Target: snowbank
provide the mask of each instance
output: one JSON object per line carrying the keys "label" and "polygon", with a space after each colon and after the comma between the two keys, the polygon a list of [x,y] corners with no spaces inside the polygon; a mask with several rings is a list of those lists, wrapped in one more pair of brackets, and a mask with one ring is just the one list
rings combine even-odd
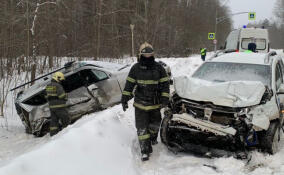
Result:
{"label": "snowbank", "polygon": [[[116,110],[108,110],[101,112],[89,116],[76,123],[54,137],[46,144],[39,148],[33,151],[23,155],[16,159],[10,164],[0,169],[0,175],[45,175],[56,174],[60,175],[64,174],[73,175],[97,174],[112,175],[138,174],[134,159],[132,152],[133,142],[136,138],[136,134],[120,122],[117,116]],[[116,105],[115,109],[122,108],[117,106]]]}

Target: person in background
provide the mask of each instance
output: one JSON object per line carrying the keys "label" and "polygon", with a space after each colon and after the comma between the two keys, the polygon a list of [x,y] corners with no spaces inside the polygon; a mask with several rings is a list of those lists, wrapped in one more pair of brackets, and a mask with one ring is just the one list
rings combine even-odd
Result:
{"label": "person in background", "polygon": [[[64,79],[64,74],[61,72],[55,72],[53,76],[51,82],[46,87],[46,97],[49,104],[50,111],[51,115],[50,128],[50,136],[52,136],[58,133],[61,129],[66,127],[69,125],[70,121],[66,107],[67,96],[65,92],[61,83],[65,78]],[[61,122],[62,126],[60,125],[59,121]]]}
{"label": "person in background", "polygon": [[162,65],[155,61],[153,47],[148,43],[146,42],[140,46],[138,57],[139,55],[139,60],[131,69],[127,78],[121,101],[124,112],[128,107],[128,102],[134,95],[135,119],[135,123],[136,125],[138,138],[141,150],[142,160],[143,161],[149,160],[150,153],[152,153],[152,145],[158,144],[157,139],[161,121],[161,116],[160,109],[168,106],[169,100],[169,79],[167,73]]}
{"label": "person in background", "polygon": [[205,48],[200,48],[201,59],[204,61],[205,61],[207,49]]}
{"label": "person in background", "polygon": [[254,52],[255,54],[256,50],[256,44],[254,43],[249,43],[248,46],[248,50],[244,51],[247,53],[251,53]]}

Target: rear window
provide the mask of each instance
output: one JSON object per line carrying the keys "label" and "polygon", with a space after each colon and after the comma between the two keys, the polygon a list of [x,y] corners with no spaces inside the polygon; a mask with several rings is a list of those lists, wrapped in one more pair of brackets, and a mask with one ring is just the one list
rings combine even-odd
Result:
{"label": "rear window", "polygon": [[248,48],[248,44],[251,43],[255,43],[256,45],[256,50],[265,50],[266,48],[266,39],[252,38],[243,38],[242,41],[241,45],[242,49],[243,49],[247,50]]}
{"label": "rear window", "polygon": [[37,106],[43,105],[43,104],[47,103],[47,101],[45,97],[46,94],[45,91],[42,91],[37,94],[28,99],[23,102],[25,104]]}

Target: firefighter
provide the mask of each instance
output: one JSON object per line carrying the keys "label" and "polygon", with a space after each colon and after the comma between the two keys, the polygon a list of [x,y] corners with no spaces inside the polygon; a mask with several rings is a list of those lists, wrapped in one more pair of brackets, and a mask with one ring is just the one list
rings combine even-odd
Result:
{"label": "firefighter", "polygon": [[205,48],[200,48],[201,59],[204,61],[205,61],[207,49]]}
{"label": "firefighter", "polygon": [[256,44],[254,43],[249,43],[248,46],[248,50],[244,51],[247,53],[257,52],[256,51]]}
{"label": "firefighter", "polygon": [[121,101],[124,112],[128,107],[128,101],[134,96],[135,117],[135,121],[139,143],[141,149],[142,161],[149,160],[149,156],[152,151],[152,145],[158,144],[157,140],[161,119],[160,109],[168,106],[169,100],[169,79],[165,70],[162,65],[156,62],[154,56],[154,52],[153,47],[148,43],[146,42],[140,46],[138,57],[139,57],[139,61],[132,67],[127,78],[125,87],[123,92]]}
{"label": "firefighter", "polygon": [[[64,74],[61,72],[56,72],[55,74],[54,72],[51,82],[46,87],[46,96],[49,103],[50,113],[51,113],[50,130],[50,136],[52,136],[56,134],[63,128],[67,127],[70,122],[69,116],[66,107],[67,96],[61,84],[61,83],[65,78],[64,79]],[[61,122],[61,126],[59,122],[59,120]]]}

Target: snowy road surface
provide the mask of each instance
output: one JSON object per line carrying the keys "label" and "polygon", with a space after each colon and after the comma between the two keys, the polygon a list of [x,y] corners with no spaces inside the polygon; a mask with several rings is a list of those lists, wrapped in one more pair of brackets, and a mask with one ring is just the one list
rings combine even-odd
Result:
{"label": "snowy road surface", "polygon": [[[243,175],[247,174],[252,175],[284,175],[284,149],[282,145],[280,152],[272,156],[256,152],[252,152],[252,160],[248,163],[243,160],[237,160],[233,158],[220,158],[210,159],[193,156],[195,155],[182,153],[175,155],[167,149],[164,145],[160,143],[154,146],[154,151],[149,161],[145,162],[140,161],[139,149],[134,122],[134,109],[130,103],[130,108],[125,112],[123,112],[121,106],[117,105],[104,111],[85,116],[74,124],[69,126],[55,137],[51,138],[47,135],[41,138],[34,138],[33,136],[24,134],[24,129],[19,120],[14,116],[9,123],[9,131],[0,128],[0,175],[61,175],[65,174],[72,175],[91,175],[95,174],[102,175],[162,175],[166,174],[175,175],[182,175],[186,174],[197,175]],[[201,63],[199,56],[189,58],[169,59],[162,60],[171,66],[173,75],[177,76],[184,73],[191,74]],[[0,119],[0,126],[6,121]]]}

